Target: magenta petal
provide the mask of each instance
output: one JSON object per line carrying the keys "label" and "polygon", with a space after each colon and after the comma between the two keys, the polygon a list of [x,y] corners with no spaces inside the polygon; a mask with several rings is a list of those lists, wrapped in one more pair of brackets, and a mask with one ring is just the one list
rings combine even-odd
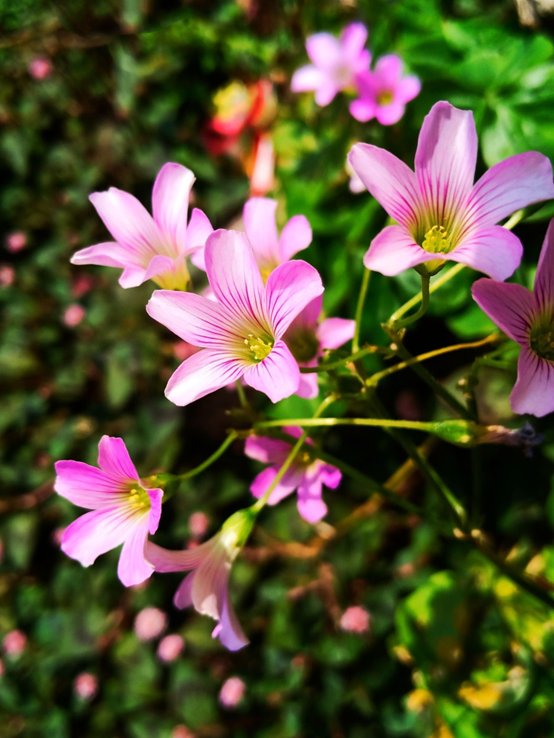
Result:
{"label": "magenta petal", "polygon": [[313,91],[317,89],[325,83],[326,77],[323,71],[312,65],[306,65],[295,71],[292,77],[291,84],[291,90],[294,92],[298,92]]}
{"label": "magenta petal", "polygon": [[474,186],[467,207],[465,222],[467,226],[492,226],[519,209],[534,203],[554,197],[554,188],[552,166],[548,158],[537,152],[525,152],[511,157],[498,163],[489,169]]}
{"label": "magenta petal", "polygon": [[223,646],[231,651],[236,651],[248,645],[249,641],[246,637],[241,627],[231,602],[227,591],[226,590],[222,605],[221,614],[219,623],[220,627],[217,634]]}
{"label": "magenta petal", "polygon": [[97,265],[115,267],[125,267],[128,262],[134,263],[134,252],[125,248],[123,245],[113,242],[104,242],[79,250],[71,257],[70,262],[75,265]]}
{"label": "magenta petal", "polygon": [[401,119],[405,111],[405,106],[402,102],[395,100],[391,104],[384,106],[380,106],[377,108],[376,115],[377,121],[382,125],[393,125]]}
{"label": "magenta petal", "polygon": [[523,253],[523,247],[518,238],[511,232],[498,225],[485,228],[480,228],[466,236],[462,243],[447,255],[448,259],[462,263],[486,274],[496,280],[502,281],[511,276],[520,264]]}
{"label": "magenta petal", "polygon": [[61,545],[62,551],[72,558],[77,560],[84,566],[90,566],[98,556],[120,545],[133,531],[137,523],[137,517],[129,514],[127,507],[116,506],[111,508],[104,508],[84,514],[68,526],[63,533]]}
{"label": "magenta petal", "polygon": [[476,130],[472,112],[460,110],[445,102],[437,102],[425,119],[420,132],[415,161],[415,169],[419,187],[426,209],[432,213],[437,225],[453,220],[460,208],[465,204],[473,186],[478,146]]}
{"label": "magenta petal", "polygon": [[367,269],[379,272],[386,276],[394,276],[409,268],[438,257],[427,252],[415,243],[412,236],[401,226],[388,226],[381,231],[372,242],[364,257],[364,264]]}
{"label": "magenta petal", "polygon": [[322,107],[326,106],[331,103],[335,96],[343,88],[332,79],[326,79],[315,92],[314,99],[317,104]]}
{"label": "magenta petal", "polygon": [[392,218],[405,227],[408,228],[416,223],[420,199],[416,177],[413,171],[399,159],[385,150],[369,144],[358,143],[354,146],[348,156],[349,162],[368,190]]}
{"label": "magenta petal", "polygon": [[168,573],[166,572],[189,571],[198,568],[204,559],[210,554],[211,548],[211,541],[189,550],[169,550],[148,541],[145,548],[145,557],[154,567],[157,572]]}
{"label": "magenta petal", "polygon": [[165,395],[170,401],[179,406],[184,406],[238,380],[243,374],[247,365],[243,361],[231,358],[227,352],[211,349],[203,349],[183,362],[170,378],[165,391]]}
{"label": "magenta petal", "polygon": [[306,51],[311,61],[319,68],[323,70],[328,70],[340,62],[342,53],[338,40],[329,33],[321,32],[308,37],[306,41]]}
{"label": "magenta petal", "polygon": [[535,299],[539,308],[543,312],[547,312],[554,313],[554,219],[551,219],[541,251],[535,278],[534,289]]}
{"label": "magenta petal", "polygon": [[[298,365],[285,343],[279,339],[275,344],[268,357],[257,364],[249,366],[244,373],[244,378],[247,384],[257,390],[265,393],[273,403],[277,402],[295,393],[298,389],[300,374]],[[192,360],[188,359],[186,363]]]}
{"label": "magenta petal", "polygon": [[368,98],[363,99],[358,99],[353,101],[349,106],[349,110],[352,116],[357,120],[361,122],[367,122],[375,118],[377,110],[377,105],[375,101]]}
{"label": "magenta petal", "polygon": [[279,246],[279,239],[276,226],[276,215],[277,201],[269,198],[259,197],[252,197],[245,203],[243,211],[243,220],[247,237],[253,249],[258,265],[268,265],[274,267],[280,263]]}
{"label": "magenta petal", "polygon": [[[301,373],[299,385],[296,394],[305,399],[313,399],[319,395],[318,374],[314,372],[315,373]],[[316,357],[312,361],[300,364],[301,367],[316,367],[318,362]]]}
{"label": "magenta petal", "polygon": [[118,502],[116,495],[121,495],[122,491],[120,482],[96,467],[91,466],[82,462],[68,460],[56,462],[55,467],[57,476],[54,487],[56,492],[78,506],[90,509],[96,509],[112,507]]}
{"label": "magenta petal", "polygon": [[146,274],[146,269],[130,266],[125,268],[119,280],[119,283],[124,289],[136,287],[147,281]]}
{"label": "magenta petal", "polygon": [[139,475],[129,455],[124,441],[120,438],[103,435],[99,443],[98,450],[98,464],[103,471],[111,476],[124,482],[135,481],[139,481]]}
{"label": "magenta petal", "polygon": [[511,407],[514,412],[520,414],[531,414],[537,417],[542,417],[554,411],[554,364],[537,356],[528,345],[523,345],[518,362],[518,378],[510,396]]}
{"label": "magenta petal", "polygon": [[286,224],[282,231],[279,244],[279,262],[281,263],[290,260],[296,253],[307,248],[312,241],[313,236],[311,227],[305,216],[301,215],[297,215],[292,217]]}
{"label": "magenta petal", "polygon": [[169,290],[156,290],[147,305],[146,310],[151,317],[159,322],[185,341],[195,346],[226,349],[230,342],[243,340],[244,336],[237,332],[236,325],[225,308],[221,304],[200,295]]}
{"label": "magenta petal", "polygon": [[337,349],[345,343],[353,338],[355,330],[355,321],[353,320],[338,318],[329,318],[322,322],[317,329],[317,336],[319,340],[321,348],[326,349]]}
{"label": "magenta petal", "polygon": [[479,279],[473,284],[472,289],[473,298],[489,318],[505,333],[516,342],[522,345],[528,344],[529,336],[535,313],[535,307],[532,293],[521,285],[494,281],[489,279]]}
{"label": "magenta petal", "polygon": [[320,521],[326,515],[328,510],[327,506],[322,499],[322,483],[318,476],[312,479],[305,479],[298,489],[298,494],[297,505],[299,513],[307,522],[314,524]]}
{"label": "magenta petal", "polygon": [[194,173],[180,164],[170,162],[165,164],[158,174],[154,184],[152,197],[153,217],[161,232],[173,243],[176,253],[184,253],[186,241],[188,205],[191,188],[195,180]]}
{"label": "magenta petal", "polygon": [[386,89],[391,91],[395,89],[401,76],[403,69],[403,63],[399,56],[394,54],[390,54],[382,57],[376,62],[374,74],[378,81],[381,88]]}
{"label": "magenta petal", "polygon": [[[289,469],[271,492],[268,502],[269,505],[273,506],[277,504],[296,490],[303,477],[303,473],[300,469],[293,467]],[[256,498],[262,497],[267,491],[275,478],[281,464],[269,467],[256,476],[251,485],[250,490]]]}
{"label": "magenta petal", "polygon": [[209,237],[205,249],[205,261],[209,281],[217,299],[239,320],[250,319],[256,324],[264,314],[264,287],[259,268],[245,234],[221,229],[216,231]]}
{"label": "magenta petal", "polygon": [[327,464],[323,464],[320,468],[319,473],[322,481],[324,485],[332,489],[336,489],[339,485],[342,479],[342,474],[340,470],[333,466]]}
{"label": "magenta petal", "polygon": [[148,532],[152,535],[156,532],[161,517],[162,507],[163,490],[157,488],[152,489],[146,489],[150,500],[151,507],[148,518]]}
{"label": "magenta petal", "polygon": [[192,589],[196,572],[193,571],[183,579],[174,596],[173,605],[179,609],[184,609],[192,605]]}
{"label": "magenta petal", "polygon": [[363,50],[368,36],[368,31],[365,25],[361,23],[351,23],[343,29],[340,35],[340,41],[343,53],[347,58],[352,59],[358,57]]}
{"label": "magenta petal", "polygon": [[395,98],[399,101],[405,103],[409,102],[415,98],[421,91],[421,82],[416,76],[406,76],[399,81],[395,90]]}
{"label": "magenta petal", "polygon": [[194,208],[186,232],[186,255],[191,254],[203,249],[208,238],[213,232],[213,228],[208,218],[201,210]]}
{"label": "magenta petal", "polygon": [[277,464],[281,464],[285,459],[291,449],[291,445],[281,440],[266,437],[248,436],[245,442],[244,452],[246,456],[262,463]]}
{"label": "magenta petal", "polygon": [[285,263],[276,268],[269,276],[266,287],[266,297],[267,313],[276,338],[282,337],[294,318],[313,300],[323,293],[324,288],[319,274],[315,268],[302,260],[297,260]]}
{"label": "magenta petal", "polygon": [[126,586],[134,586],[139,584],[149,578],[154,571],[154,567],[145,560],[144,553],[144,549],[148,534],[148,519],[145,515],[143,520],[135,529],[129,537],[127,537],[123,545],[118,565],[118,576],[121,582]]}

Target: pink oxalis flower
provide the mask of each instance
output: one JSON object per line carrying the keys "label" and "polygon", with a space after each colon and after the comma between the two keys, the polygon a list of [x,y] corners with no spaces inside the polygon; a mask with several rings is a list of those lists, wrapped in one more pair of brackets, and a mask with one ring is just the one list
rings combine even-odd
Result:
{"label": "pink oxalis flower", "polygon": [[146,488],[139,476],[122,439],[105,436],[99,442],[98,468],[76,461],[69,460],[59,461],[55,464],[56,474],[55,491],[75,504],[93,511],[83,515],[66,528],[62,536],[61,549],[69,556],[77,560],[84,566],[90,566],[99,555],[123,544],[118,567],[119,578],[125,586],[137,585],[152,575],[153,568],[144,558],[144,548],[148,533],[153,534],[157,529],[161,513],[162,490]]}
{"label": "pink oxalis flower", "polygon": [[42,56],[37,56],[30,61],[28,67],[28,71],[33,78],[40,80],[48,78],[51,74],[53,70],[53,64],[49,58]]}
{"label": "pink oxalis flower", "polygon": [[195,178],[190,170],[176,163],[167,163],[162,167],[155,181],[152,196],[153,217],[136,198],[130,194],[113,187],[107,191],[90,194],[89,199],[115,240],[90,246],[75,253],[71,260],[74,265],[90,264],[119,267],[124,269],[119,281],[123,288],[135,287],[150,279],[160,286],[169,289],[185,289],[189,279],[186,258],[204,247],[207,237],[213,230],[209,220],[203,212],[195,208],[187,224],[187,213],[190,194]]}
{"label": "pink oxalis flower", "polygon": [[391,277],[411,267],[426,268],[432,275],[449,260],[462,263],[499,280],[506,280],[519,265],[522,254],[522,244],[513,233],[495,224],[519,209],[536,202],[554,197],[552,167],[548,158],[537,152],[518,154],[495,165],[473,184],[478,149],[477,136],[472,112],[460,110],[445,102],[437,102],[426,117],[421,130],[415,160],[415,172],[388,151],[369,144],[357,143],[349,154],[350,162],[370,192],[398,224],[387,227],[376,236],[364,258],[365,267]]}
{"label": "pink oxalis flower", "polygon": [[[293,320],[284,336],[284,340],[300,367],[316,367],[319,359],[325,349],[336,349],[353,338],[355,327],[355,321],[341,318],[329,318],[319,323],[322,307],[322,297],[319,296],[306,306],[297,317]],[[317,373],[300,374],[300,381],[297,393],[300,397],[311,399],[319,394]]]}
{"label": "pink oxalis flower", "polygon": [[217,302],[197,294],[168,291],[155,291],[147,306],[148,314],[184,340],[203,349],[182,363],[169,380],[166,390],[167,398],[177,405],[184,406],[243,377],[248,385],[267,394],[273,403],[296,392],[301,381],[298,365],[282,338],[294,318],[308,303],[324,291],[319,273],[306,262],[298,260],[283,264],[271,273],[265,286],[251,247],[244,234],[232,231],[218,230],[208,238],[205,251],[207,275]]}
{"label": "pink oxalis flower", "polygon": [[373,71],[366,71],[359,74],[356,81],[359,94],[359,98],[350,104],[350,113],[359,121],[366,122],[375,118],[381,125],[391,125],[398,122],[404,114],[406,103],[411,101],[419,94],[421,87],[419,79],[414,76],[403,76],[403,62],[397,55],[391,54],[385,56],[378,60]]}
{"label": "pink oxalis flower", "polygon": [[3,639],[2,644],[5,653],[10,656],[18,656],[23,652],[27,644],[27,636],[20,630],[12,630],[5,635]]}
{"label": "pink oxalis flower", "polygon": [[554,411],[554,220],[551,220],[541,252],[535,279],[533,292],[518,284],[508,284],[485,279],[481,279],[474,283],[472,290],[474,298],[481,308],[507,335],[522,346],[518,362],[518,378],[510,397],[511,406],[514,412],[520,414],[530,414],[541,417]]}
{"label": "pink oxalis flower", "polygon": [[218,636],[222,644],[231,651],[237,651],[249,643],[243,632],[229,598],[228,582],[232,564],[247,539],[254,521],[251,515],[245,511],[239,511],[231,516],[223,525],[220,531],[206,542],[190,550],[172,551],[163,548],[149,541],[146,548],[146,556],[157,572],[191,571],[177,590],[174,599],[175,606],[180,609],[193,605],[197,612],[209,616],[218,622],[211,637]]}
{"label": "pink oxalis flower", "polygon": [[157,653],[159,659],[164,662],[171,662],[178,658],[184,648],[184,640],[179,634],[171,634],[164,637],[160,642],[158,646]]}
{"label": "pink oxalis flower", "polygon": [[98,690],[98,680],[94,675],[86,672],[84,672],[75,677],[73,688],[76,695],[81,699],[85,701],[90,701],[95,697]]}
{"label": "pink oxalis flower", "polygon": [[219,698],[220,704],[224,707],[230,709],[237,707],[243,699],[246,689],[246,685],[244,681],[238,677],[229,677],[224,683],[220,691]]}
{"label": "pink oxalis flower", "polygon": [[329,33],[318,33],[311,36],[306,40],[306,51],[312,63],[297,70],[292,77],[291,88],[293,92],[315,91],[315,102],[322,107],[328,105],[340,91],[354,86],[358,74],[368,70],[371,60],[370,52],[364,48],[368,34],[367,29],[362,23],[353,23],[344,28],[338,39]]}
{"label": "pink oxalis flower", "polygon": [[[334,489],[340,484],[342,474],[338,469],[318,459],[312,460],[308,453],[300,453],[271,493],[268,501],[268,505],[275,505],[297,489],[297,505],[300,515],[312,524],[320,521],[327,514],[327,507],[322,498],[322,485]],[[250,488],[255,497],[261,498],[268,489],[293,446],[285,441],[264,437],[251,436],[246,439],[245,454],[249,457],[270,466],[257,475]],[[302,431],[299,427],[284,427],[283,430],[294,439],[301,437]],[[309,438],[305,443],[312,444]]]}
{"label": "pink oxalis flower", "polygon": [[145,642],[156,639],[163,633],[167,626],[167,614],[158,608],[152,607],[147,607],[140,611],[135,618],[134,627],[135,634],[141,641]]}
{"label": "pink oxalis flower", "polygon": [[370,614],[363,606],[351,606],[342,614],[340,621],[340,626],[343,630],[359,634],[365,633],[369,631],[370,623]]}

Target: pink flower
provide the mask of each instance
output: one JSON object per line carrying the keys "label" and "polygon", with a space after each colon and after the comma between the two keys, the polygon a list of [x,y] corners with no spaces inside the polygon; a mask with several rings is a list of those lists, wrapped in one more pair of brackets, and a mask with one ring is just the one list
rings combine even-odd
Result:
{"label": "pink flower", "polygon": [[518,378],[510,397],[512,410],[519,414],[530,414],[541,417],[554,411],[554,219],[549,225],[541,253],[535,278],[534,293],[517,284],[507,284],[485,279],[478,280],[472,287],[473,297],[481,308],[507,335],[522,346],[518,362]]}
{"label": "pink flower", "polygon": [[81,305],[77,304],[71,304],[65,311],[63,317],[63,323],[68,327],[76,327],[84,318],[86,314],[85,309]]}
{"label": "pink flower", "polygon": [[190,170],[176,163],[167,163],[162,167],[155,181],[152,197],[153,218],[135,197],[114,187],[105,192],[92,193],[89,198],[109,231],[115,240],[94,245],[76,252],[70,262],[74,264],[92,264],[124,268],[119,281],[123,288],[135,287],[150,279],[160,286],[169,289],[185,289],[189,278],[185,259],[204,246],[206,239],[213,229],[204,213],[195,208],[187,225],[187,212],[191,189],[195,178]]}
{"label": "pink flower", "polygon": [[[340,484],[342,476],[338,469],[317,459],[312,461],[307,453],[297,455],[296,459],[272,492],[268,501],[268,505],[274,505],[296,490],[298,491],[297,503],[298,511],[303,518],[312,524],[320,521],[327,514],[327,507],[322,498],[322,485],[334,489]],[[292,444],[272,438],[251,436],[246,439],[245,455],[262,463],[272,464],[255,477],[250,489],[255,497],[260,498],[266,492],[292,448]],[[284,427],[284,431],[295,439],[299,438],[303,432],[298,427]],[[308,438],[306,443],[313,444]]]}
{"label": "pink flower", "polygon": [[208,530],[210,521],[207,515],[200,511],[192,514],[189,518],[189,527],[191,534],[194,538],[202,538]]}
{"label": "pink flower", "polygon": [[0,286],[4,287],[8,287],[12,285],[15,280],[15,271],[13,267],[9,265],[0,265]]}
{"label": "pink flower", "polygon": [[231,651],[239,650],[249,642],[243,632],[229,598],[228,583],[231,566],[253,525],[253,520],[246,511],[239,511],[229,518],[218,533],[206,542],[190,550],[174,551],[167,550],[149,541],[147,545],[146,556],[158,572],[190,571],[191,573],[183,580],[174,597],[174,605],[180,609],[193,605],[197,612],[211,617],[218,622],[211,637],[219,636],[221,643]]}
{"label": "pink flower", "polygon": [[368,34],[367,29],[362,23],[353,23],[344,28],[338,39],[328,33],[318,33],[309,37],[306,42],[307,53],[313,64],[302,67],[294,73],[291,84],[292,92],[315,91],[315,100],[318,105],[325,106],[329,104],[338,92],[354,86],[357,75],[369,68],[371,57],[370,52],[364,48]]}
{"label": "pink flower", "polygon": [[27,637],[21,630],[14,630],[9,632],[5,635],[2,643],[4,651],[7,655],[16,656],[22,653],[26,646],[27,642]]}
{"label": "pink flower", "polygon": [[27,237],[25,233],[21,231],[17,231],[8,235],[6,239],[6,249],[12,253],[15,253],[25,248],[27,244]]}
{"label": "pink flower", "polygon": [[98,682],[95,676],[84,671],[75,678],[73,687],[76,695],[84,701],[89,701],[94,698],[98,690]]}
{"label": "pink flower", "polygon": [[31,60],[28,66],[28,71],[33,78],[40,80],[48,78],[51,74],[54,67],[49,59],[43,56],[37,56]]}
{"label": "pink flower", "polygon": [[370,623],[370,614],[366,609],[360,606],[353,606],[348,608],[343,614],[340,621],[340,625],[343,630],[360,634],[368,632]]}
{"label": "pink flower", "polygon": [[529,152],[512,157],[494,165],[474,186],[473,182],[477,155],[477,136],[472,112],[459,110],[445,101],[435,104],[423,123],[415,159],[415,173],[396,157],[385,150],[369,144],[356,144],[349,155],[350,162],[370,192],[399,225],[388,226],[376,236],[364,258],[365,267],[388,276],[396,275],[408,268],[424,264],[430,273],[434,273],[448,260],[460,262],[499,280],[507,279],[521,262],[522,244],[513,233],[495,224],[517,210],[535,202],[554,197],[551,165],[548,158],[537,152]]}
{"label": "pink flower", "polygon": [[[353,338],[356,321],[338,318],[330,318],[318,323],[322,309],[322,296],[316,298],[293,320],[283,338],[300,367],[316,367],[318,362],[318,357],[322,356],[325,349],[336,349]],[[301,374],[299,387],[297,393],[301,397],[310,399],[318,396],[319,391],[318,386],[317,373]]]}
{"label": "pink flower", "polygon": [[[260,269],[265,284],[269,275],[276,267],[289,261],[300,251],[306,249],[312,241],[312,230],[308,221],[305,216],[301,215],[294,216],[287,221],[280,235],[277,230],[276,219],[277,201],[271,198],[257,197],[252,197],[245,204],[243,211],[243,219],[246,235],[254,253],[254,257]],[[194,265],[205,270],[204,252],[199,252],[193,256]]]}
{"label": "pink flower", "polygon": [[252,169],[249,173],[250,183],[250,191],[253,196],[263,195],[273,188],[274,182],[275,156],[272,138],[269,134],[264,134],[257,136],[253,153],[253,160]]}
{"label": "pink flower", "polygon": [[137,585],[149,577],[154,569],[144,558],[144,547],[149,531],[152,535],[157,529],[161,513],[162,490],[145,488],[131,460],[123,440],[105,435],[100,439],[98,461],[99,469],[78,461],[58,461],[55,465],[57,476],[54,489],[75,504],[93,511],[83,515],[67,527],[62,537],[61,549],[69,556],[77,560],[84,566],[90,566],[99,555],[123,544],[118,567],[119,578],[125,586]]}
{"label": "pink flower", "polygon": [[419,79],[414,76],[402,76],[403,68],[403,61],[396,55],[392,54],[383,57],[377,62],[374,71],[365,71],[360,73],[356,80],[360,98],[351,103],[350,112],[359,121],[366,122],[374,118],[382,125],[391,125],[399,121],[405,112],[405,104],[413,99],[419,94],[421,87]]}
{"label": "pink flower", "polygon": [[153,607],[147,607],[140,611],[135,618],[134,629],[136,636],[142,641],[148,641],[156,639],[167,628],[167,615],[160,609]]}
{"label": "pink flower", "polygon": [[243,699],[246,688],[245,682],[238,677],[229,677],[224,683],[220,691],[219,698],[220,703],[223,707],[230,708],[236,708]]}
{"label": "pink flower", "polygon": [[205,251],[207,275],[218,302],[196,294],[167,291],[155,291],[147,306],[148,313],[184,340],[203,349],[183,362],[170,379],[166,389],[167,398],[177,405],[184,406],[243,377],[248,385],[267,394],[274,403],[297,392],[300,381],[299,367],[282,338],[295,316],[313,299],[324,291],[319,273],[304,261],[286,262],[271,273],[265,286],[251,248],[244,234],[232,231],[218,230],[208,238]]}
{"label": "pink flower", "polygon": [[184,647],[184,640],[179,634],[172,634],[163,638],[160,642],[158,646],[157,654],[160,659],[165,662],[170,662],[176,659],[181,653]]}

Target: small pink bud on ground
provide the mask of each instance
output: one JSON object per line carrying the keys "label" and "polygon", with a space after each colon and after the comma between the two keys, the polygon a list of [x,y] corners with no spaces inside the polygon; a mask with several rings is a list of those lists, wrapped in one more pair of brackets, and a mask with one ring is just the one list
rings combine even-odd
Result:
{"label": "small pink bud on ground", "polygon": [[195,512],[190,516],[189,521],[189,527],[191,534],[194,538],[201,538],[207,533],[210,521],[208,517],[205,513],[201,512]]}
{"label": "small pink bud on ground", "polygon": [[195,738],[195,736],[186,726],[182,725],[177,725],[173,730],[171,734],[171,738]]}
{"label": "small pink bud on ground", "polygon": [[69,306],[66,310],[63,317],[63,323],[68,327],[75,327],[82,321],[86,314],[85,309],[80,305],[75,303]]}
{"label": "small pink bud on ground", "polygon": [[246,689],[245,683],[239,677],[231,677],[226,680],[221,689],[219,696],[220,703],[223,707],[231,709],[237,707],[242,700]]}
{"label": "small pink bud on ground", "polygon": [[28,71],[33,78],[40,80],[48,78],[51,74],[53,70],[52,62],[48,58],[41,56],[37,56],[31,60],[28,67]]}
{"label": "small pink bud on ground", "polygon": [[7,236],[5,241],[6,249],[12,253],[15,253],[23,249],[27,244],[27,237],[25,233],[21,231],[17,231],[12,233]]}
{"label": "small pink bud on ground", "polygon": [[87,672],[83,672],[77,676],[74,682],[74,693],[84,701],[89,701],[93,699],[97,692],[98,688],[98,682],[95,676]]}
{"label": "small pink bud on ground", "polygon": [[21,630],[13,630],[6,634],[3,640],[3,646],[4,652],[8,655],[15,656],[20,654],[25,649],[27,642],[27,637]]}
{"label": "small pink bud on ground", "polygon": [[0,268],[0,287],[8,287],[12,285],[15,280],[15,272],[14,268],[9,265],[2,265]]}
{"label": "small pink bud on ground", "polygon": [[159,643],[157,653],[159,659],[165,662],[170,662],[176,659],[182,653],[184,646],[184,640],[179,634],[172,634],[164,637]]}
{"label": "small pink bud on ground", "polygon": [[370,614],[366,609],[360,606],[353,606],[348,608],[343,614],[340,621],[341,628],[346,631],[360,634],[369,632]]}
{"label": "small pink bud on ground", "polygon": [[148,607],[139,612],[135,619],[134,626],[135,633],[141,641],[148,641],[157,638],[167,628],[167,617],[165,613],[158,608]]}

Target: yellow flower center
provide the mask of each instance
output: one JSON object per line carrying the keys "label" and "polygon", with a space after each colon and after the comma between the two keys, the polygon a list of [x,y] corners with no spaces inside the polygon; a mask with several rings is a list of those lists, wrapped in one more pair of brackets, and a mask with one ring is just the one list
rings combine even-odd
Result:
{"label": "yellow flower center", "polygon": [[530,347],[538,356],[549,361],[554,361],[554,326],[552,323],[547,325],[540,325],[532,330],[530,336]]}
{"label": "yellow flower center", "polygon": [[274,345],[273,339],[267,334],[257,337],[250,333],[244,340],[245,345],[247,346],[251,357],[255,362],[260,362],[268,357]]}
{"label": "yellow flower center", "polygon": [[443,226],[434,225],[431,229],[426,232],[423,242],[421,245],[423,249],[430,253],[449,253],[452,249],[452,241],[451,237]]}
{"label": "yellow flower center", "polygon": [[385,90],[378,94],[377,98],[377,102],[379,106],[385,106],[391,104],[393,101],[393,92]]}
{"label": "yellow flower center", "polygon": [[274,267],[266,266],[264,267],[260,267],[260,270],[262,278],[264,285],[267,283],[268,278],[272,271],[273,271]]}
{"label": "yellow flower center", "polygon": [[147,491],[141,487],[137,486],[130,489],[129,492],[130,503],[133,508],[137,510],[145,509],[149,510],[151,507],[151,503],[150,498]]}

